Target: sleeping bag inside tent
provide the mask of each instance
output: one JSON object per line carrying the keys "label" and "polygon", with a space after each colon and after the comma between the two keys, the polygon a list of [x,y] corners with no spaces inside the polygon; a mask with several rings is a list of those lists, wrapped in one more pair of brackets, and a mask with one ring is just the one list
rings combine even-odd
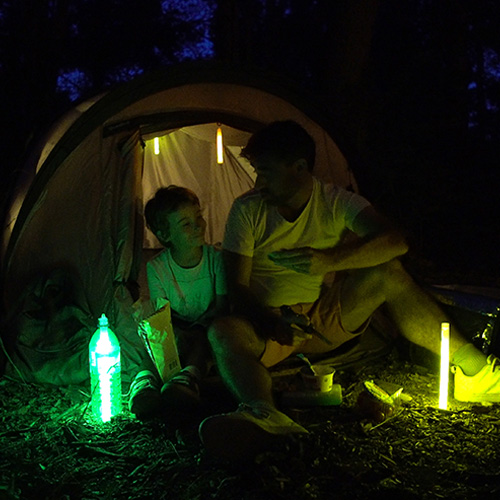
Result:
{"label": "sleeping bag inside tent", "polygon": [[[144,351],[133,314],[133,304],[138,298],[148,296],[144,276],[145,262],[160,246],[145,226],[143,208],[158,188],[173,184],[189,187],[199,196],[207,225],[206,242],[216,244],[222,241],[227,214],[234,199],[253,186],[254,170],[238,155],[249,136],[260,127],[275,120],[294,119],[307,129],[317,143],[317,164],[314,173],[325,180],[356,189],[355,182],[343,156],[327,131],[310,101],[302,99],[280,83],[226,69],[170,68],[164,71],[137,79],[77,106],[61,118],[33,147],[22,169],[8,209],[2,236],[2,282],[5,325],[2,337],[7,373],[32,381],[60,384],[81,383],[88,378],[88,341],[97,327],[99,317],[105,313],[122,346],[122,368],[125,384],[143,362]],[[224,149],[223,163],[217,163],[216,132],[221,127]]]}

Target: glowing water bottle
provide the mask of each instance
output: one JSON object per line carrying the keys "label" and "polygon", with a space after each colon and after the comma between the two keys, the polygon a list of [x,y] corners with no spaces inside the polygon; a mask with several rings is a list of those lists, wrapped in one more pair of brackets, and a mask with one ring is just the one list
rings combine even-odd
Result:
{"label": "glowing water bottle", "polygon": [[112,417],[120,413],[122,408],[121,393],[121,381],[120,348],[118,340],[116,336],[111,330],[108,325],[108,319],[103,313],[99,320],[99,327],[94,334],[90,342],[89,347],[90,376],[91,382],[91,401],[92,411],[95,416],[105,422],[109,421]]}

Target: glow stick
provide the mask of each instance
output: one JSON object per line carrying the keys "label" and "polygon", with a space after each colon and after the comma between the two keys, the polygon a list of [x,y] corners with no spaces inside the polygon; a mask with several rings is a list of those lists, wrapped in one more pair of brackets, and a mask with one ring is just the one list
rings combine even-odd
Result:
{"label": "glow stick", "polygon": [[450,333],[450,326],[448,322],[441,322],[441,353],[440,376],[439,405],[439,409],[447,410],[448,394],[449,370],[449,355]]}
{"label": "glow stick", "polygon": [[223,161],[223,144],[222,131],[220,125],[217,130],[216,140],[217,150],[217,163],[222,165]]}
{"label": "glow stick", "polygon": [[154,153],[155,155],[159,155],[160,154],[159,137],[155,137],[154,140]]}

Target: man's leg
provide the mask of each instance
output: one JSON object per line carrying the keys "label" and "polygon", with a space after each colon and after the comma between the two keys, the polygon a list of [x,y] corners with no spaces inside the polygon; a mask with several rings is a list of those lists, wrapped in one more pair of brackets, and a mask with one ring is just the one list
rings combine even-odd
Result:
{"label": "man's leg", "polygon": [[257,401],[265,401],[273,405],[272,390],[272,381],[269,372],[260,362],[260,358],[265,348],[265,341],[258,337],[252,325],[244,319],[236,317],[225,317],[215,321],[208,333],[219,372],[229,388],[238,401],[248,404]]}
{"label": "man's leg", "polygon": [[[403,336],[413,343],[424,347],[437,354],[440,354],[440,330],[441,322],[446,321],[451,322],[444,312],[431,297],[414,282],[412,278],[408,275],[399,261],[395,260],[382,265],[353,272],[345,279],[341,294],[341,308],[342,324],[347,331],[356,331],[378,307],[385,303],[394,322]],[[459,333],[453,324],[451,324],[450,349],[452,354],[466,344],[467,340]]]}
{"label": "man's leg", "polygon": [[209,330],[209,339],[212,346],[219,371],[226,384],[241,404],[236,412],[209,417],[200,424],[199,434],[204,445],[211,454],[232,460],[247,459],[262,451],[270,448],[273,444],[293,435],[307,433],[305,429],[276,409],[272,395],[272,379],[266,367],[261,363],[260,358],[265,348],[265,342],[257,336],[251,324],[243,319],[235,317],[217,319]]}
{"label": "man's leg", "polygon": [[464,338],[434,300],[419,287],[404,270],[399,261],[392,261],[383,265],[368,269],[354,272],[347,278],[341,293],[341,315],[344,328],[354,332],[381,304],[385,303],[396,325],[404,337],[410,341],[435,353],[440,354],[440,326],[443,321],[450,321],[450,353],[455,372],[454,396],[457,400],[475,402],[500,402],[500,361],[493,356],[487,356]]}

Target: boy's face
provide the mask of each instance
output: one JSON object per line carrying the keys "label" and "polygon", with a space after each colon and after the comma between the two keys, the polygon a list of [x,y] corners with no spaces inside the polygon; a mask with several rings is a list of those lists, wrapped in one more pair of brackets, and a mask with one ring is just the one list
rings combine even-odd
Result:
{"label": "boy's face", "polygon": [[187,250],[199,247],[205,243],[205,237],[206,223],[201,213],[201,209],[197,204],[186,203],[181,205],[175,210],[166,215],[168,226],[165,231],[161,231],[163,239],[173,247],[178,250]]}

